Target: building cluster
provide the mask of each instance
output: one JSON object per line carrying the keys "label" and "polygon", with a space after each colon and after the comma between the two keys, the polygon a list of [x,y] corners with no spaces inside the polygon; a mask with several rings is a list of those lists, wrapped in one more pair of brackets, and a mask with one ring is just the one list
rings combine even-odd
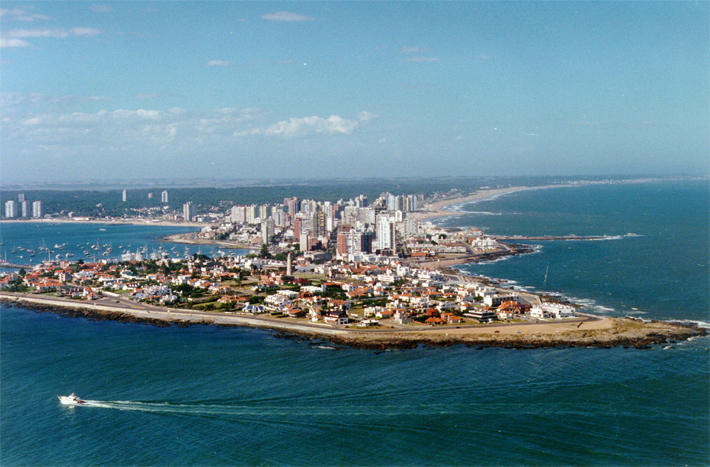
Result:
{"label": "building cluster", "polygon": [[[243,256],[229,256],[210,258],[198,255],[183,259],[169,258],[167,254],[157,261],[113,262],[109,260],[84,264],[67,261],[44,262],[36,267],[21,278],[24,284],[39,292],[51,292],[76,298],[95,299],[102,294],[123,294],[137,301],[188,307],[206,311],[218,311],[230,313],[265,314],[275,317],[300,319],[334,325],[376,326],[460,325],[465,322],[470,323],[517,320],[526,321],[573,318],[577,314],[572,306],[556,303],[529,303],[530,295],[523,296],[511,289],[496,287],[481,278],[456,278],[437,271],[404,264],[395,257],[377,256],[370,263],[331,261],[316,264],[305,254],[282,261]],[[7,287],[20,279],[16,274],[0,278],[0,288]]]}
{"label": "building cluster", "polygon": [[[207,226],[199,236],[205,238],[223,238],[247,244],[271,244],[277,242],[284,244],[296,243],[301,252],[333,250],[339,259],[356,259],[359,255],[377,253],[396,255],[398,240],[419,233],[420,227],[418,220],[407,218],[407,213],[417,210],[420,195],[405,195],[397,196],[385,192],[372,202],[363,194],[346,201],[341,199],[336,202],[301,199],[295,197],[285,198],[282,204],[234,205],[226,212],[219,227]],[[188,202],[183,207],[183,220],[208,220],[196,215],[194,203]]]}
{"label": "building cluster", "polygon": [[42,201],[38,200],[31,202],[25,199],[25,194],[18,194],[18,201],[11,200],[5,201],[5,218],[9,219],[20,218],[39,218],[43,217],[43,212]]}

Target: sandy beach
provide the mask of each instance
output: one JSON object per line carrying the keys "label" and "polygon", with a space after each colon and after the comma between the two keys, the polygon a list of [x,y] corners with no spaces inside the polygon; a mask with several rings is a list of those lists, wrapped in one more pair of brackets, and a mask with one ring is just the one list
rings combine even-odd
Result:
{"label": "sandy beach", "polygon": [[463,197],[440,200],[430,203],[424,204],[419,212],[410,213],[409,217],[421,221],[439,217],[456,216],[466,214],[465,212],[446,210],[448,206],[482,200],[517,192],[529,190],[545,189],[575,186],[571,184],[560,184],[558,185],[526,186],[517,186],[504,188],[494,189],[479,190],[467,196]]}

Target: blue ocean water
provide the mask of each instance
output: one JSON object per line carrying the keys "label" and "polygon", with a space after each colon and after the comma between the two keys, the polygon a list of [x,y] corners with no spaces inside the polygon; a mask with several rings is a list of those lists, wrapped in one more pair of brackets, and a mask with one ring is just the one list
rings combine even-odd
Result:
{"label": "blue ocean water", "polygon": [[[271,331],[207,326],[161,328],[144,325],[75,319],[3,305],[0,311],[0,465],[633,465],[707,465],[710,461],[709,338],[700,338],[650,350],[593,348],[518,350],[457,347],[381,352],[355,349],[323,350],[308,342],[278,338]],[[693,273],[679,276],[686,298],[654,273],[660,254],[671,255],[684,248],[696,248],[694,257],[708,259],[706,243],[685,243],[668,252],[667,234],[653,234],[653,221],[629,223],[613,230],[613,216],[600,214],[589,221],[589,232],[614,235],[632,232],[642,237],[625,237],[617,241],[560,243],[559,259],[553,260],[556,242],[547,242],[539,253],[477,267],[484,273],[515,279],[521,285],[541,286],[539,271],[550,265],[546,289],[586,299],[620,313],[637,307],[646,317],[707,320],[707,309],[688,302],[691,298],[707,300],[708,280],[693,282]],[[614,207],[629,196],[645,201],[657,189],[659,199],[677,200],[678,217],[706,218],[696,224],[695,237],[707,240],[707,185],[679,184],[579,187],[556,199],[565,189],[528,192],[492,201],[485,209],[502,215],[473,215],[472,220],[494,232],[503,232],[507,210],[520,221],[521,233],[532,233],[536,222],[523,220],[547,209],[554,221],[554,210],[584,191],[592,204],[598,187],[599,200],[615,199]],[[637,239],[647,240],[654,249],[636,257],[638,276],[626,276],[619,286],[623,300],[603,287],[604,265],[634,246]],[[87,407],[61,407],[55,396],[72,392],[90,401]],[[636,301],[641,291],[655,289],[657,300],[680,300],[671,307]],[[582,234],[572,222],[556,232]],[[592,269],[586,263],[598,257],[607,258]],[[695,205],[688,199],[704,194],[705,201]],[[656,231],[667,231],[660,216]],[[576,265],[575,273],[556,269]],[[614,197],[614,187],[628,193]],[[697,217],[693,206],[706,210]],[[564,259],[564,253],[581,259]],[[567,215],[573,223],[574,208]],[[693,232],[691,222],[683,230]]]}
{"label": "blue ocean water", "polygon": [[462,210],[473,213],[447,220],[446,225],[474,225],[493,235],[560,236],[572,234],[590,236],[611,236],[607,241],[563,241],[527,242],[541,247],[538,253],[490,263],[466,265],[463,269],[472,273],[513,280],[531,290],[558,293],[589,305],[590,311],[615,315],[632,315],[652,319],[682,319],[708,321],[710,312],[710,191],[707,181],[671,181],[651,183],[590,185],[520,192],[464,206]]}
{"label": "blue ocean water", "polygon": [[[193,227],[127,225],[63,223],[3,222],[0,227],[0,258],[14,264],[35,265],[47,260],[64,259],[90,261],[108,259],[120,259],[123,252],[135,253],[143,249],[145,258],[162,248],[173,257],[183,256],[186,252],[191,254],[200,250],[207,255],[212,253],[212,247],[167,243],[161,239],[165,236],[196,231],[200,229]],[[101,246],[99,250],[91,249],[97,244]],[[34,256],[28,250],[34,251]]]}

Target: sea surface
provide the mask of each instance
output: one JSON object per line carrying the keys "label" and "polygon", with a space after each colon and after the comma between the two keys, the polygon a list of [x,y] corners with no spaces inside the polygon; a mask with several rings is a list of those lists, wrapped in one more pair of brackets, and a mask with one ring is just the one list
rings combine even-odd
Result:
{"label": "sea surface", "polygon": [[[160,255],[165,252],[172,257],[182,257],[198,252],[213,256],[220,253],[216,247],[170,243],[165,242],[163,236],[199,231],[199,227],[155,226],[90,223],[2,222],[0,226],[0,259],[15,264],[32,266],[48,260],[66,260],[90,262],[105,260],[120,260],[123,253],[139,253],[146,259],[150,259],[151,254]],[[224,253],[245,254],[244,250],[232,250],[226,249]]]}
{"label": "sea surface", "polygon": [[[563,348],[526,350],[456,347],[387,351],[323,349],[308,341],[280,338],[272,331],[210,326],[160,327],[71,318],[4,305],[0,312],[0,465],[677,465],[709,465],[710,375],[709,338],[644,349]],[[708,323],[708,182],[669,182],[656,184],[602,185],[522,192],[461,208],[479,212],[446,221],[450,224],[483,226],[491,233],[613,235],[620,239],[595,242],[544,242],[537,253],[488,264],[467,266],[471,273],[512,279],[516,284],[586,301],[588,307],[611,315],[635,312],[646,319],[686,319]],[[72,392],[88,400],[87,407],[61,407],[56,396]]]}

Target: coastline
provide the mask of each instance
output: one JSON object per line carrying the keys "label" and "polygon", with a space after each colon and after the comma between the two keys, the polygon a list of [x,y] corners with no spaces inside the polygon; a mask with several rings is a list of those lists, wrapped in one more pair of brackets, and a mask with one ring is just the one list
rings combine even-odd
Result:
{"label": "coastline", "polygon": [[478,190],[466,196],[459,197],[440,200],[424,204],[420,211],[408,214],[410,217],[420,221],[429,220],[436,218],[465,215],[467,211],[457,211],[446,209],[449,207],[455,205],[490,199],[496,197],[523,191],[574,187],[612,183],[617,184],[636,184],[680,180],[684,178],[642,178],[640,179],[631,179],[617,180],[612,182],[606,181],[592,181],[570,182],[555,184],[526,186],[525,185],[502,188]]}
{"label": "coastline", "polygon": [[28,218],[0,219],[0,224],[5,223],[30,223],[53,224],[98,224],[110,226],[124,225],[139,226],[176,227],[189,227],[200,228],[211,224],[208,223],[192,222],[163,221],[159,220],[148,220],[144,221],[134,220],[108,219],[78,219],[62,217],[63,218],[41,218],[43,219]]}
{"label": "coastline", "polygon": [[258,251],[261,248],[253,245],[221,240],[202,239],[196,238],[198,239],[185,238],[185,236],[191,234],[174,234],[172,235],[162,237],[162,241],[174,243],[197,245],[206,245],[217,246],[230,249],[241,249]]}
{"label": "coastline", "polygon": [[466,211],[454,211],[445,209],[448,207],[454,205],[479,201],[513,193],[535,189],[543,189],[576,186],[572,184],[561,184],[559,185],[525,186],[519,186],[496,189],[479,190],[466,196],[441,200],[428,203],[422,206],[422,210],[409,214],[410,217],[419,221],[429,220],[435,218],[464,215]]}
{"label": "coastline", "polygon": [[410,329],[388,329],[364,330],[294,321],[289,319],[161,308],[135,303],[122,303],[117,306],[50,297],[29,297],[25,295],[3,292],[0,296],[0,302],[40,312],[51,312],[70,317],[81,317],[90,319],[149,324],[159,326],[187,326],[195,324],[263,328],[283,333],[288,336],[301,336],[305,338],[328,341],[336,345],[368,349],[411,348],[421,345],[442,346],[463,345],[481,347],[502,347],[523,349],[561,347],[594,347],[607,348],[623,346],[645,349],[650,346],[688,339],[709,334],[708,330],[689,324],[657,321],[645,322],[629,318],[613,318],[584,315],[579,319],[551,322],[475,325],[452,327],[414,327]]}

